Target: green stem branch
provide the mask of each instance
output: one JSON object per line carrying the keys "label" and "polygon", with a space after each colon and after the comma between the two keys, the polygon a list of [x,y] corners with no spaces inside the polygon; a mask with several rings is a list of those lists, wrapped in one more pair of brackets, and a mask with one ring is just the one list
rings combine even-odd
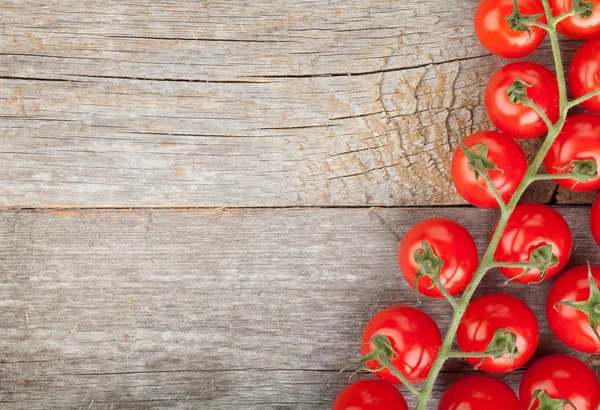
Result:
{"label": "green stem branch", "polygon": [[443,296],[444,296],[454,309],[456,309],[457,305],[457,299],[452,296],[441,282],[437,278],[433,278],[435,279],[432,279],[433,284],[439,289]]}
{"label": "green stem branch", "polygon": [[598,89],[594,91],[585,95],[574,100],[573,100],[567,104],[567,109],[569,110],[582,103],[599,95],[600,95],[600,89]]}

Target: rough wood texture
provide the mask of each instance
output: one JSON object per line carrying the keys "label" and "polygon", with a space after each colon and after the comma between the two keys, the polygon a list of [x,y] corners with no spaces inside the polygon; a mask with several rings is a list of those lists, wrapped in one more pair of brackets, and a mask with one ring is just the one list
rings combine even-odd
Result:
{"label": "rough wood texture", "polygon": [[[442,2],[372,0],[363,2],[270,0],[214,2],[204,1],[58,1],[7,0],[0,2],[0,159],[2,163],[0,207],[139,207],[432,205],[461,203],[448,178],[449,159],[459,137],[490,126],[483,110],[481,95],[489,74],[506,62],[491,56],[476,42],[470,17],[477,4],[470,0]],[[552,202],[555,189],[550,181],[535,190],[536,201]],[[531,57],[550,66],[549,50],[546,45]],[[567,60],[578,43],[564,41]]]}
{"label": "rough wood texture", "polygon": [[[476,235],[478,245],[482,251],[495,218],[494,212],[471,209],[387,209],[285,209],[267,210],[7,211],[0,213],[0,353],[0,399],[3,409],[209,409],[327,409],[337,392],[346,384],[349,373],[341,374],[337,371],[359,354],[358,338],[366,321],[375,312],[394,303],[415,303],[415,296],[398,271],[396,256],[398,240],[414,222],[434,215],[459,220]],[[500,273],[490,272],[479,293],[504,290],[524,298],[539,314],[542,337],[538,355],[567,350],[551,335],[542,314],[548,284],[532,287],[511,284],[504,286]],[[583,207],[561,208],[573,230],[576,247],[571,264],[600,263],[598,249],[587,229],[588,209]],[[445,301],[424,300],[420,306],[446,328],[451,314]],[[448,365],[435,395],[470,368],[463,362]],[[515,386],[522,370],[504,378]]]}

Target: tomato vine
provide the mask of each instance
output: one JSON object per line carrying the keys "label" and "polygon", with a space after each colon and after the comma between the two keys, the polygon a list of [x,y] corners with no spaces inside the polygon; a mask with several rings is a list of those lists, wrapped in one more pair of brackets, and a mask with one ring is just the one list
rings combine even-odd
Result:
{"label": "tomato vine", "polygon": [[[417,399],[417,410],[426,410],[434,385],[445,362],[455,358],[466,359],[478,367],[484,362],[489,369],[514,369],[527,361],[537,346],[537,324],[535,316],[523,302],[509,295],[488,295],[498,303],[518,305],[534,331],[529,337],[529,350],[520,352],[517,348],[517,334],[523,329],[509,326],[500,320],[488,329],[489,337],[482,346],[480,339],[475,350],[468,348],[458,351],[451,350],[476,290],[487,272],[493,268],[501,270],[509,279],[527,283],[544,280],[558,273],[565,265],[571,253],[571,239],[569,227],[559,214],[546,206],[547,224],[564,230],[564,242],[530,247],[527,251],[503,252],[501,239],[507,231],[518,229],[510,220],[523,213],[525,220],[534,219],[526,213],[533,210],[518,204],[524,192],[533,182],[551,179],[573,188],[579,184],[582,189],[600,186],[597,159],[575,158],[568,163],[560,162],[553,152],[546,161],[549,174],[539,172],[542,164],[568,122],[567,115],[575,106],[600,101],[600,87],[579,87],[576,100],[569,100],[557,32],[563,30],[572,36],[574,28],[583,25],[577,19],[600,19],[597,1],[572,0],[571,7],[564,8],[564,0],[484,0],[476,13],[488,13],[492,7],[502,8],[502,13],[494,13],[493,20],[504,14],[504,23],[511,27],[502,35],[476,27],[476,32],[482,44],[499,56],[510,58],[522,57],[536,49],[547,33],[552,48],[556,77],[544,67],[531,63],[515,63],[496,73],[491,82],[494,89],[486,91],[486,105],[504,105],[505,111],[537,118],[528,130],[520,130],[514,119],[502,120],[502,107],[495,111],[492,120],[502,131],[518,133],[515,138],[533,138],[545,132],[546,137],[529,167],[519,145],[503,134],[491,131],[475,134],[461,142],[454,156],[452,167],[461,170],[460,181],[454,181],[459,193],[472,204],[482,207],[498,207],[501,213],[486,251],[476,269],[476,255],[453,255],[448,245],[439,241],[430,243],[421,233],[428,226],[422,225],[418,231],[410,230],[400,246],[400,263],[404,276],[418,292],[431,297],[445,297],[455,311],[443,340],[431,318],[420,319],[417,309],[405,307],[388,308],[374,316],[363,336],[363,357],[357,363],[366,363],[371,372],[393,383],[401,382]],[[421,349],[421,367],[417,369],[395,350],[395,333],[385,334],[391,323],[411,323],[419,320],[427,324],[429,339]],[[590,272],[590,300],[557,302],[552,304],[577,309],[595,320],[589,320],[597,337],[596,326],[600,324],[600,295]],[[561,408],[568,400],[549,396],[546,391],[531,391],[528,400],[539,403],[540,408]],[[462,258],[469,267],[459,273],[459,282],[450,285],[453,273],[445,263],[446,257],[454,267],[457,258]],[[464,244],[473,240],[461,225],[452,228]],[[545,89],[553,95],[544,100],[537,93]],[[403,340],[404,348],[414,342],[414,334]],[[432,220],[448,229],[452,221]],[[520,364],[507,366],[505,362],[520,357]],[[511,50],[501,50],[498,42],[515,47]],[[468,343],[467,333],[462,331],[463,343]],[[527,76],[518,76],[519,71],[529,70]],[[490,320],[485,315],[470,320]],[[592,45],[600,50],[599,38]],[[591,27],[584,35],[595,35]],[[490,25],[496,30],[499,20]],[[523,164],[513,165],[522,157]],[[410,331],[419,334],[414,325]],[[562,14],[554,15],[553,11],[559,10]]]}

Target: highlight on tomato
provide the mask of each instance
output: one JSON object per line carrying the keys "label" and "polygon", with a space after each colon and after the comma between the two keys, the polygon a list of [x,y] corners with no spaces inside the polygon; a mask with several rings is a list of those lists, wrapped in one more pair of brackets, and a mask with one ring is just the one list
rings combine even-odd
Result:
{"label": "highlight on tomato", "polygon": [[558,175],[568,173],[575,173],[584,179],[554,179],[557,184],[568,189],[579,192],[590,191],[600,189],[600,178],[598,171],[600,160],[600,116],[593,114],[584,113],[571,116],[567,119],[562,130],[551,147],[544,160],[544,164],[548,173]]}
{"label": "highlight on tomato", "polygon": [[531,262],[531,267],[498,267],[499,271],[510,280],[520,283],[534,283],[549,279],[557,275],[568,263],[572,250],[572,235],[568,224],[558,212],[548,206],[536,203],[518,204],[510,217],[502,235],[495,253],[495,259],[497,263],[508,262]]}
{"label": "highlight on tomato", "polygon": [[[530,32],[513,30],[505,18],[513,16],[513,0],[481,0],[474,17],[476,35],[483,46],[495,55],[505,58],[518,58],[525,57],[539,47],[546,35],[546,30],[535,26],[530,27]],[[533,15],[544,14],[544,9],[540,0],[518,0],[519,11],[524,15]],[[540,17],[537,21],[545,23],[546,17]]]}
{"label": "highlight on tomato", "polygon": [[467,358],[468,362],[480,370],[492,373],[503,373],[512,371],[524,365],[533,355],[537,348],[539,340],[539,329],[536,317],[530,307],[520,299],[508,294],[499,293],[484,295],[474,300],[467,308],[458,328],[457,335],[457,342],[460,350],[464,352],[486,352],[493,356],[482,358]]}
{"label": "highlight on tomato", "polygon": [[[559,32],[569,37],[582,40],[589,39],[600,36],[600,0],[586,0],[586,2],[592,3],[594,7],[589,17],[579,18],[574,16],[566,18],[566,19],[558,23],[557,28]],[[573,0],[548,0],[555,17],[563,14],[571,10],[573,4]]]}
{"label": "highlight on tomato", "polygon": [[570,347],[579,351],[593,354],[600,353],[600,292],[597,287],[600,283],[600,267],[592,266],[578,266],[568,270],[559,276],[553,284],[547,298],[546,307],[546,314],[548,322],[554,334],[564,343]]}
{"label": "highlight on tomato", "polygon": [[403,396],[397,388],[390,384],[379,380],[362,380],[351,384],[345,387],[336,398],[332,406],[332,410],[408,410],[408,406]]}
{"label": "highlight on tomato", "polygon": [[[484,131],[475,133],[464,139],[453,155],[451,167],[452,180],[458,193],[468,202],[475,206],[485,208],[495,208],[499,207],[498,203],[492,192],[488,188],[488,183],[483,174],[487,172],[491,181],[498,191],[503,201],[508,203],[525,175],[528,166],[526,157],[521,147],[511,138],[501,133],[493,131]],[[474,162],[486,168],[473,171]]]}
{"label": "highlight on tomato", "polygon": [[[572,93],[575,98],[579,98],[596,90],[600,89],[600,37],[589,41],[582,46],[576,53],[571,63],[568,74],[569,83]],[[591,112],[600,113],[600,96],[596,96],[580,104]]]}
{"label": "highlight on tomato", "polygon": [[504,66],[492,75],[487,85],[484,100],[486,109],[493,124],[502,132],[514,138],[525,139],[535,138],[547,133],[548,129],[546,123],[534,110],[520,103],[511,102],[507,94],[508,90],[518,78],[526,85],[527,97],[540,108],[554,124],[559,119],[560,113],[559,107],[560,102],[558,82],[554,73],[547,68],[539,64],[530,62],[516,62]]}
{"label": "highlight on tomato", "polygon": [[596,242],[600,247],[600,193],[596,198],[592,206],[591,211],[590,221],[591,231]]}
{"label": "highlight on tomato", "polygon": [[[418,383],[426,379],[442,344],[442,339],[440,331],[435,321],[425,313],[416,308],[405,306],[392,306],[379,312],[370,319],[363,332],[361,349],[363,356],[357,363],[364,363],[372,370],[378,369],[382,364],[391,363],[410,383]],[[374,373],[379,378],[393,384],[401,384],[400,380],[390,372],[389,368],[385,368]],[[388,354],[393,351],[392,355]]]}
{"label": "highlight on tomato", "polygon": [[558,409],[597,410],[600,403],[600,386],[597,376],[591,368],[581,361],[573,357],[561,354],[554,354],[542,358],[531,365],[524,375],[520,384],[519,395],[522,409],[538,410],[547,409]]}
{"label": "highlight on tomato", "polygon": [[455,410],[468,409],[475,410],[479,409],[492,410],[521,410],[520,404],[516,395],[510,387],[505,383],[491,376],[483,374],[474,374],[463,378],[452,384],[444,393],[439,403],[438,410]]}
{"label": "highlight on tomato", "polygon": [[439,218],[435,218],[420,222],[410,229],[403,238],[399,246],[398,259],[401,272],[411,286],[415,288],[416,281],[418,281],[418,292],[429,297],[439,298],[444,297],[439,288],[440,284],[452,296],[462,292],[471,281],[478,265],[478,254],[476,245],[470,233],[460,224],[451,220]]}

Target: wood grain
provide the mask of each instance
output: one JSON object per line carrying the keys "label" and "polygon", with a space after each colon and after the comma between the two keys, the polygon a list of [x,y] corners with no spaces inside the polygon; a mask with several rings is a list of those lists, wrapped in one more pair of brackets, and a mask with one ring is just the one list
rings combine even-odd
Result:
{"label": "wood grain", "polygon": [[[435,209],[352,209],[154,210],[125,210],[5,211],[0,213],[0,346],[0,399],[2,409],[240,409],[327,409],[350,375],[337,371],[359,356],[359,336],[369,316],[392,304],[415,304],[415,296],[398,271],[396,255],[398,240],[416,221],[433,216],[448,217],[459,221],[472,231],[482,252],[496,217],[495,212],[469,208]],[[477,293],[510,292],[526,300],[540,317],[541,341],[537,357],[555,351],[571,352],[550,334],[542,312],[548,284],[531,287],[513,284],[505,285],[499,272],[490,272]],[[585,206],[560,208],[571,226],[576,246],[571,264],[600,263],[599,251],[588,230],[588,210]],[[445,331],[451,316],[445,301],[423,300],[419,307],[431,314]],[[436,399],[448,384],[470,369],[464,362],[449,363],[436,390]],[[522,370],[503,378],[516,386]]]}
{"label": "wood grain", "polygon": [[[449,160],[459,138],[477,130],[491,128],[482,106],[482,93],[488,76],[506,62],[492,56],[477,44],[470,18],[477,4],[470,0],[450,2],[369,0],[364,2],[267,0],[218,2],[181,0],[139,1],[61,1],[6,0],[0,3],[0,160],[2,164],[0,207],[127,207],[398,206],[462,204],[449,179]],[[531,196],[542,203],[555,201],[555,185],[550,182],[538,186]],[[531,58],[550,66],[551,58],[546,44]],[[579,43],[564,40],[566,61]],[[528,153],[535,151],[535,143],[524,144]],[[567,203],[578,199],[564,196]]]}

